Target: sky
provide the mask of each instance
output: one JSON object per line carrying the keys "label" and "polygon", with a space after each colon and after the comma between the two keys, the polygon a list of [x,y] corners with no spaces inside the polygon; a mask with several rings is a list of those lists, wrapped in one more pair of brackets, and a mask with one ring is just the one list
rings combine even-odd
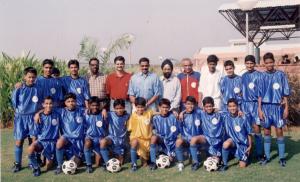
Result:
{"label": "sky", "polygon": [[[234,0],[212,0],[208,1],[204,0],[0,0],[0,20],[1,24],[0,33],[0,50],[12,56],[18,57],[22,51],[30,51],[38,57],[42,59],[55,57],[68,60],[72,58],[76,58],[80,48],[80,41],[86,36],[91,37],[98,41],[98,47],[106,47],[112,41],[116,39],[125,33],[130,33],[135,36],[135,40],[132,44],[131,51],[132,58],[131,63],[137,63],[139,58],[144,57],[149,57],[152,63],[159,63],[159,57],[180,59],[184,57],[192,57],[194,53],[202,47],[211,46],[227,46],[229,39],[239,39],[244,38],[218,12],[220,5],[227,2],[234,2]],[[129,54],[129,50],[118,52],[128,60]]]}

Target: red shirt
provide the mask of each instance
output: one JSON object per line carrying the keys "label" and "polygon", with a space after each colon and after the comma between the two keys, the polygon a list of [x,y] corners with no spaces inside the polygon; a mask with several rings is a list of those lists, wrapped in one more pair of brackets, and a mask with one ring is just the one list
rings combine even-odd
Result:
{"label": "red shirt", "polygon": [[116,73],[112,73],[108,75],[106,82],[106,89],[107,93],[111,99],[128,99],[128,88],[131,75],[130,73],[124,72],[122,76],[118,76]]}
{"label": "red shirt", "polygon": [[201,74],[198,72],[193,71],[191,74],[187,74],[183,73],[178,74],[177,77],[179,78],[181,85],[181,92],[182,96],[181,101],[184,102],[185,102],[187,96],[194,96],[198,103],[199,101],[199,94],[198,92],[199,82]]}

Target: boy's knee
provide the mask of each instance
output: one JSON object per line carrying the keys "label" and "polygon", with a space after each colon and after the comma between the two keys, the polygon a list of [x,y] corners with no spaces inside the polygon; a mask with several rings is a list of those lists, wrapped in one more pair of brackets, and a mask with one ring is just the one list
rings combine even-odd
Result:
{"label": "boy's knee", "polygon": [[230,148],[231,143],[229,141],[225,141],[223,144],[223,148],[226,149]]}
{"label": "boy's knee", "polygon": [[101,140],[100,141],[100,148],[106,148],[108,144],[108,143],[107,139],[103,139]]}
{"label": "boy's knee", "polygon": [[182,146],[183,142],[183,140],[181,139],[177,139],[176,142],[176,147],[178,147]]}
{"label": "boy's knee", "polygon": [[62,149],[60,148],[64,147],[65,142],[63,138],[59,138],[56,144],[56,148],[58,149]]}
{"label": "boy's knee", "polygon": [[15,143],[16,146],[18,147],[22,147],[23,145],[23,140],[17,140]]}
{"label": "boy's knee", "polygon": [[157,136],[153,135],[151,138],[151,144],[157,144],[158,138]]}
{"label": "boy's knee", "polygon": [[91,140],[90,139],[86,139],[84,144],[84,148],[91,148],[92,144]]}
{"label": "boy's knee", "polygon": [[138,140],[137,139],[133,139],[131,142],[131,148],[137,148],[138,144]]}

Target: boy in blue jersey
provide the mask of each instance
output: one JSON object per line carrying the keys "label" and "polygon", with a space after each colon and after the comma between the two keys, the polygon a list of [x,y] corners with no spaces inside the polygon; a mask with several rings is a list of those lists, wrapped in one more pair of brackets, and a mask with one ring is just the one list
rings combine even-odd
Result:
{"label": "boy in blue jersey", "polygon": [[178,162],[178,171],[182,171],[184,166],[183,163],[183,145],[188,146],[189,144],[189,147],[193,162],[191,167],[193,171],[197,170],[200,166],[200,164],[197,153],[198,152],[198,148],[197,144],[201,144],[201,139],[200,135],[203,133],[201,127],[200,109],[197,108],[197,103],[196,99],[192,96],[188,96],[186,99],[185,106],[186,110],[184,112],[183,116],[183,120],[181,124],[182,131],[181,132],[182,137],[176,140],[176,150],[175,148],[176,155]]}
{"label": "boy in blue jersey", "polygon": [[230,98],[234,98],[238,100],[239,106],[240,106],[242,102],[242,81],[241,77],[235,74],[234,71],[235,67],[233,61],[229,60],[226,60],[224,64],[224,68],[227,74],[226,76],[222,78],[220,82],[220,86],[222,97],[222,111],[226,112],[227,110],[227,102]]}
{"label": "boy in blue jersey", "polygon": [[72,93],[76,95],[76,103],[78,107],[83,108],[88,108],[88,100],[90,97],[89,86],[87,81],[83,78],[79,76],[79,62],[76,60],[70,60],[68,63],[69,73],[70,71],[70,76],[65,76],[61,78],[65,94],[66,93]]}
{"label": "boy in blue jersey", "polygon": [[250,115],[251,117],[250,123],[252,126],[254,134],[255,142],[255,147],[256,155],[257,159],[261,161],[263,157],[263,140],[260,126],[261,126],[259,117],[258,116],[258,102],[257,104],[258,99],[259,85],[261,84],[262,74],[262,73],[256,70],[255,69],[255,57],[252,55],[247,55],[245,58],[245,64],[247,71],[242,76],[242,96],[243,100],[242,104],[242,108],[241,110],[245,113]]}
{"label": "boy in blue jersey", "polygon": [[162,98],[159,103],[159,111],[160,111],[159,115],[155,115],[152,120],[153,134],[151,138],[150,147],[150,156],[151,164],[149,165],[150,169],[150,170],[154,170],[157,168],[156,163],[156,159],[157,145],[158,145],[162,148],[162,152],[169,156],[171,162],[172,160],[173,162],[173,157],[175,157],[175,146],[177,138],[180,133],[180,124],[172,112],[170,112],[171,103],[168,99]]}
{"label": "boy in blue jersey", "polygon": [[223,118],[225,129],[225,140],[223,144],[222,153],[222,160],[223,164],[219,171],[224,171],[228,169],[228,158],[231,150],[233,150],[236,158],[238,158],[240,167],[243,168],[247,167],[248,159],[252,147],[251,128],[250,121],[250,116],[246,114],[242,116],[239,116],[238,100],[232,98],[228,100],[228,113],[223,114]]}
{"label": "boy in blue jersey", "polygon": [[58,110],[62,120],[61,124],[61,128],[62,134],[58,140],[56,146],[56,157],[58,166],[54,174],[59,174],[62,172],[62,168],[64,153],[66,153],[68,159],[72,158],[77,164],[79,164],[83,151],[83,145],[84,135],[86,123],[85,119],[84,110],[83,110],[76,106],[76,95],[72,93],[65,94],[64,102],[66,107]]}
{"label": "boy in blue jersey", "polygon": [[282,127],[283,128],[285,124],[285,120],[288,116],[288,101],[287,97],[290,95],[290,90],[287,78],[284,72],[277,70],[275,70],[274,65],[275,61],[274,57],[272,53],[266,53],[263,57],[264,62],[266,70],[263,74],[262,83],[259,90],[258,107],[258,112],[261,123],[264,128],[264,143],[265,159],[262,163],[263,165],[267,164],[270,160],[271,140],[271,126],[274,126],[276,129],[277,140],[279,157],[280,159],[280,165],[284,167],[286,165],[285,154],[285,145]]}
{"label": "boy in blue jersey", "polygon": [[43,105],[42,103],[43,109],[42,111],[38,113],[39,115],[39,122],[34,124],[37,132],[37,141],[33,142],[28,148],[28,157],[33,168],[33,175],[38,177],[41,173],[40,166],[39,166],[36,154],[40,152],[42,152],[42,154],[47,160],[46,166],[46,170],[49,170],[52,166],[55,154],[55,148],[56,142],[59,136],[59,132],[60,118],[59,114],[57,112],[53,111],[53,103],[52,98],[49,96],[44,99]]}
{"label": "boy in blue jersey", "polygon": [[17,172],[21,170],[22,155],[23,149],[23,143],[25,138],[29,137],[29,144],[31,144],[30,136],[35,138],[36,134],[34,128],[34,114],[36,113],[42,99],[42,95],[40,91],[37,87],[35,83],[37,72],[35,68],[31,67],[24,68],[24,84],[22,84],[20,88],[15,89],[12,94],[12,104],[15,111],[14,124],[14,128],[15,150],[14,148],[15,154],[15,161],[14,165],[12,169],[13,172]]}
{"label": "boy in blue jersey", "polygon": [[86,172],[88,173],[92,173],[92,161],[91,157],[92,153],[92,149],[94,150],[96,157],[96,165],[99,166],[101,153],[100,155],[100,142],[106,137],[107,131],[106,133],[107,127],[107,122],[105,122],[101,114],[100,101],[101,100],[97,97],[94,96],[90,98],[89,103],[89,110],[87,115],[86,113],[86,127],[84,148],[84,152],[86,163]]}
{"label": "boy in blue jersey", "polygon": [[114,110],[113,112],[109,112],[108,115],[107,119],[108,125],[108,136],[100,142],[100,151],[103,159],[105,163],[107,163],[109,159],[109,148],[111,148],[113,153],[117,157],[121,164],[123,164],[124,160],[124,155],[127,130],[126,126],[129,119],[129,115],[130,114],[126,113],[125,106],[125,101],[121,99],[116,99],[113,104]]}

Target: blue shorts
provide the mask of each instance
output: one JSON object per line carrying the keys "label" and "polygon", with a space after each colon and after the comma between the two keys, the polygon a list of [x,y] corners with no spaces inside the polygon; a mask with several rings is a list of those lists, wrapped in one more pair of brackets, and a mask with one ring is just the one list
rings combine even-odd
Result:
{"label": "blue shorts", "polygon": [[283,119],[283,107],[279,104],[264,104],[263,102],[262,106],[262,110],[265,116],[265,118],[261,123],[264,128],[270,128],[272,125],[277,128],[281,128],[285,125],[285,121]]}
{"label": "blue shorts", "polygon": [[66,155],[68,160],[74,156],[79,157],[77,158],[82,158],[84,145],[83,143],[84,143],[83,139],[78,139],[68,138],[64,136],[63,137],[67,143],[65,146],[66,151],[65,149]]}
{"label": "blue shorts", "polygon": [[261,124],[258,114],[258,103],[256,101],[252,102],[251,101],[249,102],[244,102],[243,101],[241,110],[245,113],[250,115],[251,117],[251,123],[250,123],[251,125],[255,124],[257,125],[261,125]]}
{"label": "blue shorts", "polygon": [[235,157],[240,161],[242,161],[246,163],[248,163],[248,157],[249,157],[247,153],[246,152],[246,151],[248,147],[249,146],[243,145],[242,145],[234,143],[234,147],[232,148],[232,152],[233,152]]}
{"label": "blue shorts", "polygon": [[159,138],[158,147],[158,151],[163,153],[169,156],[175,157],[176,139],[174,140],[165,140],[164,138],[160,137]]}
{"label": "blue shorts", "polygon": [[110,135],[108,135],[107,138],[112,141],[112,145],[110,147],[111,151],[112,149],[113,154],[120,156],[124,155],[125,147],[126,149],[125,143],[125,139],[120,138]]}
{"label": "blue shorts", "polygon": [[210,138],[206,136],[205,137],[206,141],[208,145],[208,153],[212,156],[216,156],[220,157],[221,156],[222,148],[223,140],[221,139],[214,138]]}
{"label": "blue shorts", "polygon": [[54,160],[55,155],[56,151],[56,140],[42,141],[38,141],[40,140],[36,141],[37,145],[42,149],[42,153],[41,154],[49,160]]}
{"label": "blue shorts", "polygon": [[17,140],[22,140],[28,137],[29,136],[36,136],[37,134],[36,130],[34,126],[34,115],[27,115],[15,114],[14,123],[14,139]]}
{"label": "blue shorts", "polygon": [[100,137],[96,137],[86,136],[86,139],[90,139],[92,142],[92,150],[98,154],[98,155],[102,155],[100,153],[100,140],[104,139]]}

